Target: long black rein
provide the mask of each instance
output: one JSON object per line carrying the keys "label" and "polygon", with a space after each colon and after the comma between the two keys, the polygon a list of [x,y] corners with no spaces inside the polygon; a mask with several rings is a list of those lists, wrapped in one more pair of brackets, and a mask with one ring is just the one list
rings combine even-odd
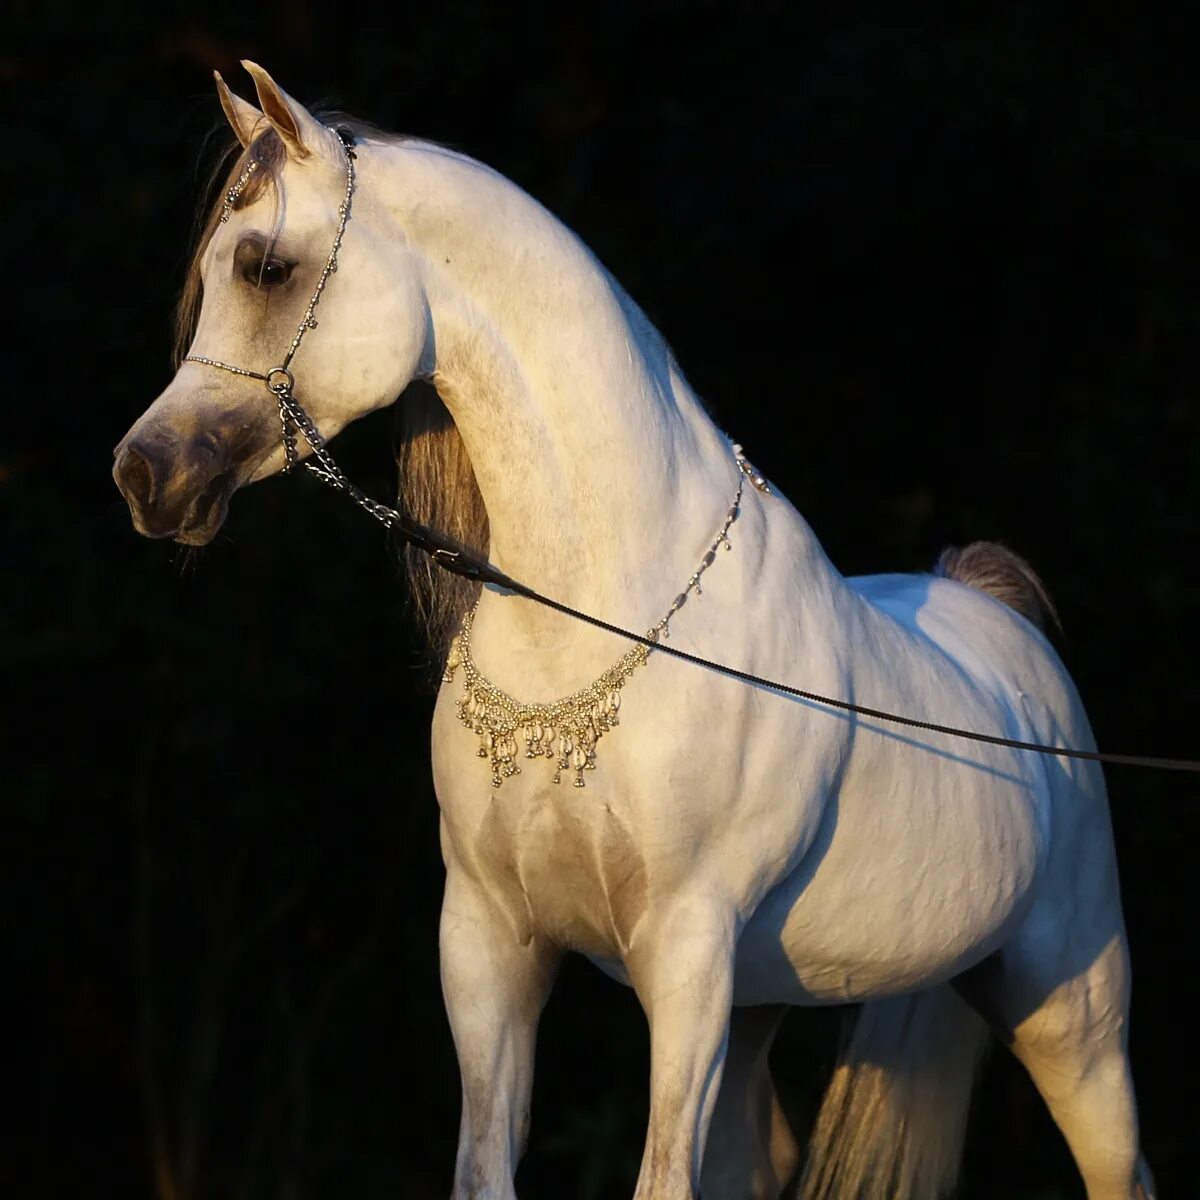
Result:
{"label": "long black rein", "polygon": [[[336,270],[337,256],[349,217],[355,185],[355,137],[352,131],[341,126],[334,130],[345,152],[346,190],[338,210],[339,220],[332,249],[282,365],[262,373],[200,355],[186,355],[186,360],[265,382],[278,403],[287,472],[299,459],[296,443],[297,431],[309,445],[314,460],[303,464],[328,486],[342,492],[403,540],[429,556],[441,569],[524,597],[573,618],[653,650],[770,691],[885,722],[974,741],[1059,757],[1179,771],[1200,772],[1200,761],[1157,757],[1113,754],[1060,747],[982,733],[900,715],[781,683],[681,650],[651,636],[639,634],[550,598],[515,580],[487,561],[402,513],[367,496],[348,480],[329,454],[321,434],[294,395],[295,380],[290,366],[305,334],[317,324],[314,313],[330,275]],[[258,163],[252,160],[227,194],[221,220],[225,222]]]}
{"label": "long black rein", "polygon": [[524,597],[563,614],[653,650],[770,691],[898,725],[979,742],[1060,757],[1178,771],[1200,772],[1200,761],[1148,756],[1115,754],[1054,746],[972,731],[902,715],[770,680],[680,649],[652,637],[632,631],[544,595],[506,574],[487,560],[456,544],[443,534],[386,505],[369,498],[343,474],[332,459],[318,430],[292,393],[291,377],[269,384],[289,422],[297,428],[310,447],[317,462],[304,463],[323,482],[346,495],[410,545],[428,555],[434,563],[446,571]]}
{"label": "long black rein", "polygon": [[546,596],[510,577],[487,561],[453,545],[446,537],[401,513],[389,510],[394,518],[388,524],[402,540],[429,555],[438,566],[452,573],[517,594],[568,616],[661,653],[774,692],[894,724],[980,742],[1054,756],[1129,766],[1200,772],[1200,761],[1158,757],[1107,753],[1054,746],[972,731],[914,718],[820,694],[777,681],[766,679],[735,667],[719,663],[624,628]]}

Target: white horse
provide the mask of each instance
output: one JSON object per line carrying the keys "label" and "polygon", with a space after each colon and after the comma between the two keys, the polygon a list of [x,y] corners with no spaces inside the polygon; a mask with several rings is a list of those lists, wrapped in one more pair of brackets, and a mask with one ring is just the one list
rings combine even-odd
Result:
{"label": "white horse", "polygon": [[[799,1153],[776,1099],[765,1061],[783,1006],[866,1001],[817,1123],[802,1182],[807,1197],[939,1197],[954,1187],[973,1066],[989,1025],[1028,1070],[1069,1144],[1091,1200],[1150,1200],[1126,1048],[1130,976],[1104,782],[1098,765],[909,731],[744,684],[652,652],[645,664],[619,639],[501,590],[469,588],[424,580],[433,628],[470,632],[453,643],[433,722],[432,755],[447,876],[441,926],[442,982],[463,1080],[455,1198],[513,1197],[513,1171],[526,1141],[536,1026],[560,956],[575,949],[636,990],[651,1029],[651,1109],[637,1199],[776,1197],[796,1171]],[[298,395],[325,436],[395,399],[414,378],[430,380],[445,408],[415,414],[403,483],[409,504],[540,592],[635,629],[653,628],[683,588],[670,628],[672,644],[769,678],[960,727],[1062,746],[1092,747],[1089,725],[1068,674],[1037,626],[1047,606],[1032,571],[1001,548],[980,543],[931,576],[842,577],[786,498],[758,487],[694,395],[657,331],[578,239],[513,183],[460,153],[356,126],[358,185],[339,263],[313,331],[294,360]],[[230,177],[244,186],[208,224],[185,296],[192,354],[265,371],[280,359],[326,261],[349,168],[340,139],[251,63],[259,107],[217,88],[244,153]],[[273,475],[285,462],[276,409],[260,382],[189,360],[117,447],[114,473],[141,533],[201,544],[214,536],[236,487]],[[708,553],[736,494],[730,553]]]}

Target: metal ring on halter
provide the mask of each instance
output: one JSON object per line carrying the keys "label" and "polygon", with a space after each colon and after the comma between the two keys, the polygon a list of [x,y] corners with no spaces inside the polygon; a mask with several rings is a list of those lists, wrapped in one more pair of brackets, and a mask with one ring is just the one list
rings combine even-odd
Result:
{"label": "metal ring on halter", "polygon": [[[291,393],[294,388],[294,376],[288,368],[281,366],[276,366],[267,371],[265,378],[268,389],[277,394],[282,392]],[[273,378],[278,375],[282,375],[286,382],[282,383],[273,382]]]}

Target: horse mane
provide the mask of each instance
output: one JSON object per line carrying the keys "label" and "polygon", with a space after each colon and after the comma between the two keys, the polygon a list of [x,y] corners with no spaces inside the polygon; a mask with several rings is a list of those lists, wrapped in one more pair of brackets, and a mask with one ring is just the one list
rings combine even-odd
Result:
{"label": "horse mane", "polygon": [[[450,414],[433,387],[418,380],[407,388],[397,404],[399,507],[421,523],[433,527],[472,553],[486,554],[489,544],[488,516],[466,448]],[[269,185],[278,197],[286,152],[283,142],[263,118],[263,128],[244,151],[232,136],[210,175],[195,225],[198,231],[175,313],[173,350],[177,369],[192,342],[203,296],[200,264],[220,221],[225,196],[252,160],[258,164],[234,206],[237,210],[255,202]],[[407,545],[400,551],[410,588],[413,611],[434,652],[441,658],[478,593],[480,585],[435,567],[427,556]],[[328,125],[346,126],[356,134],[389,144],[416,140],[382,131],[371,124],[338,112],[321,112],[316,118]]]}
{"label": "horse mane", "polygon": [[[485,557],[490,543],[488,515],[466,447],[449,411],[432,385],[418,380],[406,389],[396,407],[398,435],[399,508],[421,523],[440,531],[463,549]],[[426,554],[406,544],[401,552],[408,580],[413,611],[436,655],[443,658],[466,613],[478,597],[480,584],[436,567]]]}

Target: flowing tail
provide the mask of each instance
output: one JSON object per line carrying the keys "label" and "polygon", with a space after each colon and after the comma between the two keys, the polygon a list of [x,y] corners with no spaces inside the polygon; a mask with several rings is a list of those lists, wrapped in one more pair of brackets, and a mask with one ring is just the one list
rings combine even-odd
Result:
{"label": "flowing tail", "polygon": [[958,1175],[972,1083],[988,1037],[986,1026],[947,984],[921,993],[865,1003],[838,1061],[817,1118],[801,1186],[802,1200],[939,1200],[952,1192]]}

